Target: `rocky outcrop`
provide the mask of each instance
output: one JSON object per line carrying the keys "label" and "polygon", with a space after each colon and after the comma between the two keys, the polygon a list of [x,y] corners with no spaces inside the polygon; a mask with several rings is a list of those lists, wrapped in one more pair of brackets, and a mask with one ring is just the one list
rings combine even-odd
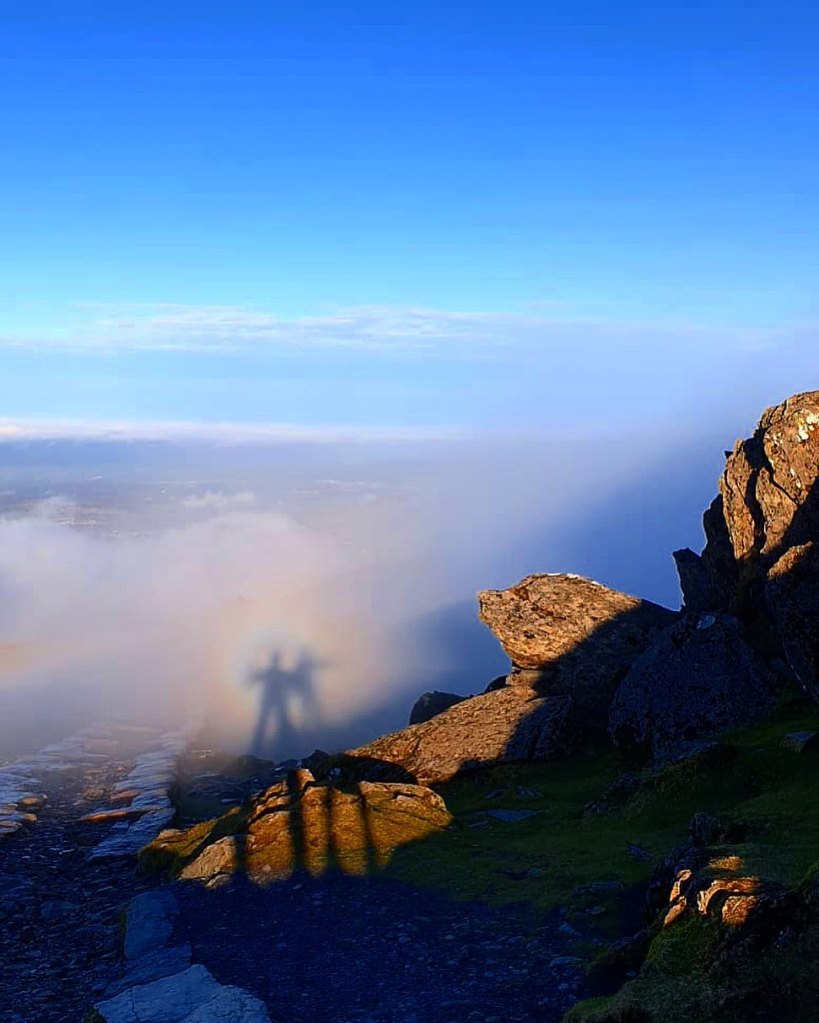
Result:
{"label": "rocky outcrop", "polygon": [[612,703],[609,720],[609,734],[618,747],[663,756],[679,752],[685,745],[714,731],[758,719],[770,709],[777,683],[761,658],[746,644],[741,624],[734,618],[720,613],[687,616],[659,635],[651,646],[637,659],[619,687]]}
{"label": "rocky outcrop", "polygon": [[819,540],[819,491],[815,485],[819,476],[819,390],[794,396],[764,412],[752,437],[738,442],[728,456],[720,482],[720,493],[704,516],[706,544],[701,556],[687,549],[675,552],[686,609],[693,611],[722,610],[736,615],[752,626],[756,643],[775,652],[778,644],[802,685],[815,699],[819,699],[813,638],[819,631],[819,594],[814,588],[817,560],[811,546]]}
{"label": "rocky outcrop", "polygon": [[465,700],[427,721],[387,735],[349,752],[345,757],[346,768],[354,770],[358,762],[365,777],[388,776],[390,769],[397,770],[421,784],[433,784],[447,780],[464,771],[494,763],[553,759],[569,752],[575,743],[575,726],[572,700],[568,697],[542,697],[534,689],[524,686],[508,686],[501,689]]}
{"label": "rocky outcrop", "polygon": [[443,831],[452,820],[441,797],[424,786],[400,783],[359,782],[349,787],[318,783],[308,770],[293,770],[285,780],[267,789],[242,809],[234,809],[223,817],[185,830],[166,830],[142,852],[142,864],[150,868],[165,870],[185,880],[198,880],[213,885],[242,869],[257,884],[267,884],[289,877],[300,868],[317,877],[333,867],[352,874],[366,874],[371,867],[385,865],[397,847]]}
{"label": "rocky outcrop", "polygon": [[478,596],[480,617],[495,635],[512,661],[515,670],[507,677],[507,686],[519,682],[551,696],[572,696],[585,727],[603,727],[614,690],[637,656],[648,647],[659,631],[675,621],[677,614],[660,606],[617,591],[577,575],[549,574],[529,576],[507,590],[481,592]]}
{"label": "rocky outcrop", "polygon": [[416,701],[412,708],[409,721],[410,725],[419,724],[425,722],[467,698],[465,696],[437,691],[423,693]]}

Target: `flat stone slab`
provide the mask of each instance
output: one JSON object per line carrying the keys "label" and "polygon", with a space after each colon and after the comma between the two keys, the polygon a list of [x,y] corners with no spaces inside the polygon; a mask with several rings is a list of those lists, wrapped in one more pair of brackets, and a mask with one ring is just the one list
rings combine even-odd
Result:
{"label": "flat stone slab", "polygon": [[261,1001],[239,987],[221,986],[204,966],[194,965],[181,972],[150,983],[129,988],[113,998],[98,1003],[95,1008],[106,1023],[271,1023],[265,1007]]}
{"label": "flat stone slab", "polygon": [[172,934],[174,917],[178,914],[178,904],[172,893],[167,890],[144,892],[131,900],[126,910],[124,948],[126,960],[132,960],[151,952],[165,945]]}
{"label": "flat stone slab", "polygon": [[113,998],[98,1003],[95,1008],[107,1023],[180,1023],[194,1011],[213,999],[220,989],[220,985],[203,965],[194,965],[179,973],[142,985],[129,988]]}
{"label": "flat stone slab", "polygon": [[141,985],[182,972],[190,966],[192,956],[190,946],[186,944],[165,948],[158,948],[145,953],[135,960],[130,961],[127,971],[123,976],[110,984],[106,990],[106,996],[110,998],[134,986]]}
{"label": "flat stone slab", "polygon": [[184,1019],[183,1023],[270,1023],[270,1017],[264,1004],[244,989],[232,986],[223,986],[214,998],[194,1011]]}

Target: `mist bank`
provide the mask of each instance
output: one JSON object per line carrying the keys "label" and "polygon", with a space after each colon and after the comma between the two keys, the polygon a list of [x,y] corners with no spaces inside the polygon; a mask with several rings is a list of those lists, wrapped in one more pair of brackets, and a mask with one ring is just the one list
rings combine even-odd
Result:
{"label": "mist bank", "polygon": [[[279,758],[358,743],[405,724],[414,696],[427,689],[476,692],[507,666],[501,650],[476,617],[474,594],[480,588],[505,587],[531,571],[575,571],[675,607],[680,603],[673,564],[663,552],[701,540],[700,518],[720,467],[713,454],[733,440],[716,423],[692,436],[629,431],[553,433],[543,436],[478,438],[423,444],[324,445],[255,447],[252,460],[224,449],[151,447],[126,446],[119,462],[109,445],[100,473],[100,445],[74,447],[74,459],[55,458],[61,473],[58,483],[42,468],[25,473],[25,498],[16,501],[20,477],[5,458],[6,512],[0,521],[0,759],[106,717],[169,725],[201,718],[214,742]],[[31,467],[37,457],[15,450],[19,465]],[[148,491],[132,486],[140,473]]]}

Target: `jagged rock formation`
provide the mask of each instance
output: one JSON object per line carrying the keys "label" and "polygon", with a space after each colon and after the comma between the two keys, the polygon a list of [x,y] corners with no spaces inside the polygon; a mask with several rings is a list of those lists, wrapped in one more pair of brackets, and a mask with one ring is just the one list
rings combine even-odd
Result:
{"label": "jagged rock formation", "polygon": [[395,771],[422,784],[432,784],[444,781],[463,771],[494,763],[528,760],[548,760],[569,753],[575,741],[575,724],[572,699],[566,696],[543,698],[533,688],[522,686],[507,687],[463,701],[427,721],[384,736],[347,754],[344,767],[363,777],[393,777]]}
{"label": "jagged rock formation", "polygon": [[647,648],[659,631],[676,621],[676,613],[660,606],[611,589],[599,583],[571,574],[530,575],[508,590],[480,592],[478,596],[480,617],[497,638],[510,658],[515,669],[507,680],[507,686],[519,682],[553,696],[572,696],[585,727],[604,727],[609,705],[616,686],[638,655]]}
{"label": "jagged rock formation", "polygon": [[657,637],[651,647],[637,658],[614,696],[609,719],[609,733],[615,744],[624,749],[644,749],[656,756],[676,752],[686,744],[716,730],[759,719],[770,710],[778,682],[763,660],[745,642],[741,625],[735,618],[721,614],[687,615]]}
{"label": "jagged rock formation", "polygon": [[411,784],[362,782],[347,788],[318,783],[309,770],[291,771],[286,780],[270,787],[242,808],[234,808],[221,818],[183,830],[165,830],[142,853],[141,860],[146,866],[175,874],[186,880],[197,880],[214,883],[242,869],[255,883],[264,884],[287,878],[300,868],[316,876],[335,866],[348,873],[365,874],[372,866],[384,866],[397,846],[433,835],[448,827],[452,819],[441,797],[426,787]]}
{"label": "jagged rock formation", "polygon": [[409,721],[410,725],[419,724],[425,722],[467,698],[456,694],[433,691],[422,694],[416,701],[412,708]]}
{"label": "jagged rock formation", "polygon": [[778,645],[804,688],[819,701],[813,636],[819,631],[819,594],[813,543],[819,540],[819,491],[815,485],[819,476],[819,390],[793,396],[764,412],[752,438],[738,441],[729,455],[720,482],[720,493],[703,517],[707,544],[699,556],[687,549],[675,553],[687,611],[723,610],[736,615],[748,625],[757,645],[776,653]]}

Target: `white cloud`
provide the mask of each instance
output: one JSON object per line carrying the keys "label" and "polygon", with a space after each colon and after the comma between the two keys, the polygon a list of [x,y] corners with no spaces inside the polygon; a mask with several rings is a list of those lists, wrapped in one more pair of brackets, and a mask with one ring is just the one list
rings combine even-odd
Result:
{"label": "white cloud", "polygon": [[[330,314],[285,318],[266,311],[232,306],[189,306],[172,303],[116,306],[99,303],[86,303],[73,307],[71,327],[34,329],[24,332],[0,334],[0,345],[28,348],[54,348],[72,350],[140,350],[243,351],[262,348],[309,350],[383,351],[398,354],[410,352],[458,352],[471,357],[503,351],[513,345],[569,347],[579,343],[609,346],[613,344],[649,345],[699,342],[754,349],[775,343],[781,332],[740,327],[706,327],[688,324],[593,320],[554,315],[554,308],[529,312],[453,311],[415,307],[364,306],[338,310]],[[77,323],[78,310],[86,321]]]}
{"label": "white cloud", "polygon": [[322,443],[394,442],[409,443],[422,441],[455,440],[470,436],[469,431],[454,427],[366,427],[335,425],[312,426],[303,424],[176,421],[85,420],[66,418],[0,418],[0,442],[23,443],[30,441],[57,440],[102,441],[207,441],[222,445],[277,442]]}
{"label": "white cloud", "polygon": [[243,491],[231,494],[213,491],[206,491],[203,493],[186,496],[181,502],[183,507],[194,511],[223,511],[238,507],[246,507],[255,503],[255,495],[249,491]]}

